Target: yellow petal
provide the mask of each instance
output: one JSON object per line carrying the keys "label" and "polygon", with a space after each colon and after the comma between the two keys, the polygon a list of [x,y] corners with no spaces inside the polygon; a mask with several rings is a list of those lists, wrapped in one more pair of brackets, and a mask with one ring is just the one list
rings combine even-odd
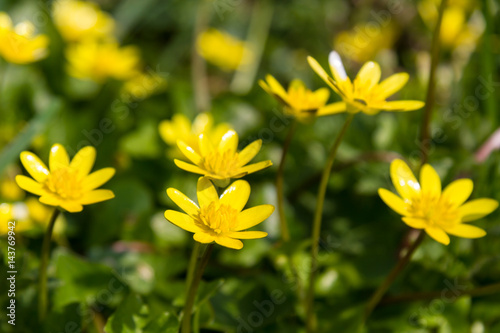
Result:
{"label": "yellow petal", "polygon": [[206,156],[213,152],[214,151],[214,147],[212,143],[206,133],[203,133],[199,135],[199,145],[201,156]]}
{"label": "yellow petal", "polygon": [[337,52],[333,51],[331,51],[328,59],[330,68],[333,75],[334,80],[338,83],[339,83],[347,79],[347,75],[341,59],[341,58]]}
{"label": "yellow petal", "polygon": [[254,141],[245,147],[238,155],[239,160],[239,164],[240,166],[244,166],[245,165],[255,157],[260,150],[262,145],[262,140],[259,139]]}
{"label": "yellow petal", "polygon": [[317,105],[324,105],[328,100],[330,96],[330,91],[326,88],[320,88],[312,93],[314,100]]}
{"label": "yellow petal", "polygon": [[193,219],[193,218],[186,214],[176,211],[171,210],[167,210],[164,214],[165,218],[170,222],[175,225],[187,231],[195,233],[200,232],[201,230],[195,223]]}
{"label": "yellow petal", "polygon": [[94,164],[96,155],[96,151],[94,147],[90,146],[86,146],[78,151],[70,163],[70,167],[78,171],[78,175],[81,179],[89,174]]}
{"label": "yellow petal", "polygon": [[207,177],[199,177],[197,184],[197,194],[198,202],[200,207],[208,206],[212,202],[218,202],[219,198],[216,190],[214,186],[211,182]]}
{"label": "yellow petal", "polygon": [[71,213],[81,212],[83,210],[83,206],[81,204],[74,202],[66,202],[62,201],[60,205],[62,208]]}
{"label": "yellow petal", "polygon": [[380,83],[377,87],[377,98],[385,99],[402,89],[402,88],[407,82],[410,76],[406,73],[399,73],[392,75],[387,78]]}
{"label": "yellow petal", "polygon": [[38,195],[43,195],[45,192],[42,185],[31,178],[21,175],[17,175],[15,179],[19,187],[28,192]]}
{"label": "yellow petal", "polygon": [[416,229],[424,229],[427,225],[426,220],[418,218],[407,217],[403,217],[402,219],[404,223],[405,223],[409,226]]}
{"label": "yellow petal", "polygon": [[265,160],[267,161],[264,161],[252,164],[242,167],[238,170],[238,174],[242,174],[244,175],[256,172],[268,167],[272,165],[272,162],[269,160]]}
{"label": "yellow petal", "polygon": [[241,231],[239,232],[233,232],[226,234],[228,236],[232,238],[241,239],[254,239],[263,238],[269,235],[265,232],[261,231]]}
{"label": "yellow petal", "polygon": [[226,132],[222,137],[219,144],[219,151],[223,152],[227,150],[229,150],[233,152],[236,152],[238,144],[238,137],[237,133],[233,130],[229,130],[231,131]]}
{"label": "yellow petal", "polygon": [[318,75],[333,89],[336,93],[341,94],[339,90],[335,85],[333,80],[326,72],[320,64],[313,58],[309,56],[308,55],[307,59],[310,66],[316,73]]}
{"label": "yellow petal", "polygon": [[51,171],[53,171],[60,168],[64,168],[69,166],[69,158],[67,153],[65,149],[62,145],[58,144],[54,144],[56,145],[53,145],[50,151],[49,160],[49,166]]}
{"label": "yellow petal", "polygon": [[271,205],[261,205],[257,206],[244,210],[239,213],[237,220],[237,227],[233,230],[238,231],[247,229],[252,227],[260,223],[269,217],[273,212],[275,208]]}
{"label": "yellow petal", "polygon": [[467,222],[479,219],[489,214],[498,208],[498,201],[491,199],[484,198],[472,200],[459,207],[459,210],[462,217],[462,221]]}
{"label": "yellow petal", "polygon": [[193,236],[194,240],[201,243],[210,243],[214,241],[215,237],[209,234],[204,232],[205,231],[199,231],[201,232],[196,232]]}
{"label": "yellow petal", "polygon": [[239,250],[240,249],[243,247],[243,243],[240,240],[234,239],[227,237],[221,236],[219,236],[215,238],[215,242],[220,245],[223,246],[230,248]]}
{"label": "yellow petal", "polygon": [[442,244],[447,245],[450,243],[450,239],[448,235],[444,232],[444,230],[438,227],[426,227],[425,230],[427,234],[435,240]]}
{"label": "yellow petal", "polygon": [[371,90],[380,80],[381,75],[381,71],[380,66],[376,63],[371,61],[364,64],[358,73],[356,79],[354,80],[354,84],[357,89],[367,92]]}
{"label": "yellow petal", "polygon": [[441,194],[441,181],[437,173],[431,165],[425,164],[421,169],[420,176],[420,180],[421,188],[422,192],[426,193],[426,194],[435,198],[439,198]]}
{"label": "yellow petal", "polygon": [[425,103],[420,101],[408,100],[404,100],[402,101],[391,101],[378,104],[370,104],[370,108],[371,107],[382,110],[391,111],[411,111],[419,109],[423,107],[424,107]]}
{"label": "yellow petal", "polygon": [[201,163],[202,159],[200,155],[191,147],[189,146],[184,142],[180,140],[177,143],[178,147],[183,154],[191,161],[195,164],[197,165]]}
{"label": "yellow petal", "polygon": [[468,179],[458,179],[449,184],[444,190],[442,194],[442,200],[446,201],[452,204],[457,207],[463,204],[470,196],[472,192],[473,188],[473,184],[472,180]]}
{"label": "yellow petal", "polygon": [[390,169],[391,178],[394,185],[397,191],[402,198],[406,199],[411,200],[420,193],[420,186],[413,174],[411,170],[405,162],[399,159],[395,159],[391,164]]}
{"label": "yellow petal", "polygon": [[84,179],[82,187],[83,187],[83,191],[88,191],[93,190],[99,187],[104,184],[108,181],[113,177],[115,173],[115,169],[113,168],[104,168],[90,174]]}
{"label": "yellow petal", "polygon": [[220,203],[228,205],[235,209],[239,212],[243,209],[247,202],[250,194],[250,185],[245,180],[239,180],[232,183],[224,192],[220,198]]}
{"label": "yellow petal", "polygon": [[203,112],[196,116],[196,117],[193,122],[192,128],[191,132],[198,134],[198,135],[210,129],[213,125],[213,118],[211,114],[206,112]]}
{"label": "yellow petal", "polygon": [[199,207],[190,199],[188,197],[178,190],[173,188],[169,188],[168,190],[167,188],[167,194],[172,201],[185,212],[189,215],[193,217],[198,215],[199,211]]}
{"label": "yellow petal", "polygon": [[84,205],[92,204],[104,201],[111,199],[115,197],[114,193],[110,190],[102,189],[98,189],[100,190],[95,190],[88,192],[85,193],[79,200],[80,203]]}
{"label": "yellow petal", "polygon": [[324,116],[334,114],[341,113],[346,111],[346,103],[344,102],[338,102],[330,104],[329,104],[323,107],[319,108],[316,114],[318,116]]}
{"label": "yellow petal", "polygon": [[283,87],[273,76],[267,74],[266,79],[270,92],[278,97],[283,100],[284,103],[289,104],[288,99],[288,95],[284,88]]}
{"label": "yellow petal", "polygon": [[471,239],[483,237],[486,235],[486,232],[482,229],[478,227],[472,225],[466,224],[458,224],[454,226],[449,228],[446,228],[445,231],[449,234],[460,237],[465,238],[469,238]]}
{"label": "yellow petal", "polygon": [[59,206],[61,202],[61,200],[56,196],[52,194],[47,193],[43,195],[39,198],[39,200],[40,202],[51,206]]}
{"label": "yellow petal", "polygon": [[407,209],[408,205],[399,197],[393,193],[385,189],[381,188],[378,191],[379,195],[384,202],[394,211],[399,214],[403,216],[408,214],[408,210]]}
{"label": "yellow petal", "polygon": [[45,165],[37,156],[30,152],[25,151],[21,153],[20,158],[23,165],[29,174],[38,182],[42,183],[46,180],[48,175],[49,175],[49,171]]}
{"label": "yellow petal", "polygon": [[206,174],[206,171],[202,169],[197,166],[190,164],[180,160],[174,159],[174,162],[176,166],[186,171],[198,174],[202,174],[202,175]]}

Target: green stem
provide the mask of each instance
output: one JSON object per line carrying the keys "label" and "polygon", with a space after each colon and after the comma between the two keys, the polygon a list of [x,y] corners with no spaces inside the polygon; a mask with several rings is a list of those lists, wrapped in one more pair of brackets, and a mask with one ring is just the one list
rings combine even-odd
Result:
{"label": "green stem", "polygon": [[213,244],[209,244],[206,249],[194,274],[188,290],[186,301],[183,312],[182,324],[181,333],[191,333],[191,318],[193,307],[195,300],[198,288],[204,271],[209,259],[211,253],[213,249]]}
{"label": "green stem", "polygon": [[[486,26],[481,45],[481,67],[483,75],[486,78],[491,77],[492,82],[495,82],[495,61],[491,46],[494,42],[493,34],[494,28],[494,21],[492,15],[492,4],[490,0],[485,0],[483,3],[483,14],[486,22]],[[496,124],[497,115],[496,100],[496,94],[489,94],[485,102],[487,113],[490,119],[489,124]]]}
{"label": "green stem", "polygon": [[60,211],[56,208],[53,213],[49,222],[43,241],[41,255],[41,261],[39,275],[39,298],[38,307],[39,321],[43,322],[45,318],[47,313],[48,301],[47,278],[47,268],[50,256],[50,247],[52,235],[55,223],[60,213]]}
{"label": "green stem", "polygon": [[276,183],[277,193],[277,202],[282,236],[283,242],[288,242],[290,239],[290,235],[285,213],[284,200],[284,192],[283,188],[284,176],[284,169],[286,157],[288,151],[296,128],[296,121],[293,121],[291,126],[286,137],[283,147],[282,154],[277,173]]}
{"label": "green stem", "polygon": [[201,245],[201,243],[195,241],[192,251],[189,263],[187,275],[186,280],[186,284],[187,286],[191,285],[191,284],[196,267],[197,262],[198,262]]}
{"label": "green stem", "polygon": [[444,11],[448,0],[442,0],[439,9],[438,19],[436,25],[433,35],[431,49],[431,62],[427,92],[422,126],[421,141],[422,165],[427,163],[429,152],[431,146],[430,127],[430,122],[432,117],[432,113],[435,101],[436,71],[440,55],[440,33]]}
{"label": "green stem", "polygon": [[406,266],[410,260],[415,251],[421,243],[425,237],[425,233],[421,229],[417,238],[409,248],[405,254],[399,260],[396,265],[389,274],[383,282],[377,289],[372,296],[369,301],[366,307],[364,315],[364,321],[366,321],[369,317],[384,295],[389,288],[400,273]]}
{"label": "green stem", "polygon": [[311,252],[311,264],[309,276],[309,284],[305,301],[307,332],[314,332],[316,327],[313,308],[314,298],[314,285],[316,273],[316,268],[322,217],[325,195],[331,171],[338,149],[346,132],[354,117],[354,113],[349,113],[347,118],[331,149],[327,162],[323,171],[318,193],[313,225]]}

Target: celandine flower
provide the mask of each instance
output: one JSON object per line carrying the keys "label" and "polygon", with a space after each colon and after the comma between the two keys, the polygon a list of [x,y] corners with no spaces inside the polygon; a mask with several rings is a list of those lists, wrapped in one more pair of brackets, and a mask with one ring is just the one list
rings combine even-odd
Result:
{"label": "celandine flower", "polygon": [[178,147],[183,153],[194,165],[176,159],[174,162],[178,167],[187,171],[203,175],[215,181],[218,186],[222,187],[227,186],[231,178],[240,178],[246,175],[263,169],[272,165],[270,160],[260,162],[248,165],[246,165],[260,150],[262,143],[260,139],[253,142],[241,151],[237,152],[238,140],[238,134],[233,130],[228,130],[222,137],[218,143],[214,145],[208,137],[204,134],[199,135],[199,152],[181,140],[178,141]]}
{"label": "celandine flower", "polygon": [[423,107],[424,103],[420,101],[407,100],[399,101],[386,101],[386,99],[398,91],[405,85],[409,78],[408,73],[398,73],[391,76],[379,83],[381,76],[381,70],[379,65],[374,62],[368,62],[364,64],[353,81],[348,77],[345,70],[341,59],[337,52],[332,51],[329,56],[329,62],[333,78],[329,76],[314,58],[308,56],[308,61],[313,70],[342,98],[346,105],[346,110],[352,113],[363,112],[370,115],[374,115],[383,110],[388,111],[409,111],[418,109]]}
{"label": "celandine flower", "polygon": [[249,184],[245,181],[241,180],[236,181],[229,186],[219,198],[216,189],[207,177],[200,177],[197,184],[197,196],[199,206],[178,190],[171,188],[167,189],[167,194],[173,202],[186,213],[170,210],[165,211],[165,218],[172,223],[187,231],[194,233],[193,239],[201,243],[209,243],[214,242],[227,248],[240,249],[244,246],[240,239],[257,239],[267,236],[267,232],[257,231],[242,231],[260,223],[266,219],[273,213],[274,209],[273,205],[260,205],[244,210],[243,209],[247,202],[251,191]]}
{"label": "celandine flower", "polygon": [[25,151],[21,153],[21,162],[33,179],[22,175],[16,176],[16,181],[21,188],[27,191],[40,196],[40,202],[52,206],[58,206],[70,212],[78,212],[83,209],[83,205],[87,205],[115,198],[112,191],[98,188],[105,183],[113,176],[115,172],[114,168],[106,168],[90,173],[95,161],[96,152],[94,147],[88,146],[81,149],[75,156],[71,162],[66,151],[63,146],[59,144],[54,144],[50,151],[49,164],[50,170],[45,165],[37,156],[30,152]]}
{"label": "celandine flower", "polygon": [[318,116],[323,116],[338,113],[346,110],[345,103],[339,102],[327,105],[326,106],[330,93],[327,88],[321,88],[313,92],[307,88],[301,80],[296,79],[291,82],[287,92],[273,76],[267,74],[266,81],[260,80],[259,85],[269,94],[285,105],[284,112],[302,122],[306,122]]}
{"label": "celandine flower", "polygon": [[411,227],[425,230],[427,234],[440,243],[448,245],[450,241],[449,234],[465,238],[477,238],[485,236],[486,232],[482,229],[466,223],[483,217],[494,211],[498,206],[498,201],[485,198],[472,200],[465,203],[472,193],[473,183],[470,179],[460,179],[451,183],[442,192],[440,179],[433,167],[427,164],[422,167],[420,174],[420,185],[407,164],[401,160],[393,160],[390,170],[392,181],[400,197],[385,189],[379,189],[379,195],[386,204],[397,213],[403,216],[402,220]]}
{"label": "celandine flower", "polygon": [[32,23],[27,21],[19,23],[14,28],[9,15],[4,12],[0,12],[0,54],[7,62],[18,64],[26,64],[38,61],[46,57],[48,53],[47,47],[49,42],[48,36],[42,34],[38,35],[35,35],[35,28]]}

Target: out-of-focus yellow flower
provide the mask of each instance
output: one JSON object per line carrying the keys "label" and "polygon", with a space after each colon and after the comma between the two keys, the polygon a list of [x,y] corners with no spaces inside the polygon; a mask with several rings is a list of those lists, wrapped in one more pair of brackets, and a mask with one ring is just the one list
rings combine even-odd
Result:
{"label": "out-of-focus yellow flower", "polygon": [[190,172],[203,175],[213,180],[218,186],[223,187],[228,185],[230,179],[239,178],[271,166],[272,162],[269,160],[247,165],[255,156],[259,152],[262,145],[262,140],[256,140],[250,144],[240,152],[237,151],[238,143],[238,134],[233,130],[229,130],[224,134],[219,142],[214,145],[212,141],[204,134],[199,134],[199,152],[182,140],[177,141],[178,147],[182,152],[194,165],[175,159],[174,161],[177,166],[182,169]]}
{"label": "out-of-focus yellow flower", "polygon": [[387,101],[385,100],[398,91],[405,85],[409,78],[408,73],[398,73],[391,76],[379,83],[381,76],[381,70],[379,65],[374,62],[368,62],[364,64],[353,81],[348,77],[345,70],[341,59],[337,52],[332,51],[329,56],[329,64],[333,77],[332,79],[313,57],[308,57],[308,62],[314,71],[342,98],[346,105],[345,109],[338,108],[339,112],[346,110],[351,113],[355,113],[362,112],[370,115],[374,115],[383,110],[388,111],[409,111],[418,109],[423,107],[424,103],[420,101],[407,100],[399,101]]}
{"label": "out-of-focus yellow flower", "polygon": [[159,128],[160,137],[168,144],[174,148],[168,154],[174,157],[179,157],[183,155],[177,146],[177,141],[180,140],[184,142],[196,152],[200,154],[199,145],[199,135],[203,134],[211,140],[213,144],[219,142],[224,134],[229,130],[232,129],[231,125],[227,123],[222,123],[214,126],[214,121],[212,115],[209,113],[200,113],[191,124],[190,120],[183,114],[175,114],[172,118],[172,120],[165,120],[160,123]]}
{"label": "out-of-focus yellow flower", "polygon": [[269,94],[274,97],[279,101],[284,104],[284,112],[300,121],[305,122],[309,121],[315,117],[328,115],[338,113],[345,110],[345,103],[341,102],[325,105],[331,93],[325,88],[321,88],[313,92],[307,88],[301,80],[296,79],[291,82],[287,92],[273,76],[267,74],[266,81],[260,80],[259,85]]}
{"label": "out-of-focus yellow flower", "polygon": [[213,28],[210,28],[199,35],[197,39],[197,49],[201,56],[205,58],[209,62],[227,71],[236,70],[240,65],[244,65],[253,62],[253,55],[248,45],[244,42],[226,33]]}
{"label": "out-of-focus yellow flower", "polygon": [[13,179],[5,178],[0,182],[0,198],[2,198],[8,201],[16,201],[22,199],[24,196],[24,191],[21,190]]}
{"label": "out-of-focus yellow flower", "polygon": [[266,219],[273,213],[274,209],[273,205],[260,205],[244,210],[243,209],[247,202],[251,191],[249,184],[245,181],[241,180],[236,181],[229,186],[219,198],[216,188],[206,177],[200,177],[197,186],[197,196],[199,206],[178,190],[171,188],[167,189],[167,194],[173,202],[186,213],[170,210],[165,211],[165,218],[172,223],[187,231],[194,233],[194,240],[201,243],[211,243],[215,241],[219,245],[234,249],[240,249],[244,246],[240,239],[256,239],[266,237],[268,233],[260,231],[242,231],[260,223]]}
{"label": "out-of-focus yellow flower", "polygon": [[25,200],[25,203],[28,209],[30,219],[39,224],[43,226],[47,226],[49,222],[52,212],[50,208],[40,203],[40,201],[33,197],[30,197]]}
{"label": "out-of-focus yellow flower", "polygon": [[364,63],[374,58],[381,51],[392,47],[397,36],[397,27],[393,24],[384,25],[378,30],[373,32],[373,27],[366,23],[362,23],[355,26],[352,30],[340,32],[336,37],[334,41],[334,47],[338,50],[339,54],[360,63]]}
{"label": "out-of-focus yellow flower", "polygon": [[[6,234],[10,231],[9,227],[14,227],[14,233],[23,232],[32,228],[33,224],[29,218],[28,211],[24,203],[20,202],[14,203],[0,203],[0,235]],[[11,224],[8,222],[16,222]]]}
{"label": "out-of-focus yellow flower", "polygon": [[54,23],[64,39],[71,42],[80,41],[87,38],[106,38],[112,35],[115,27],[115,23],[112,17],[101,10],[97,4],[85,1],[65,0],[59,0],[54,2],[52,14],[53,14]]}
{"label": "out-of-focus yellow flower", "polygon": [[403,216],[402,220],[412,228],[424,229],[427,234],[440,243],[448,245],[450,241],[449,234],[465,238],[477,238],[485,236],[486,232],[482,229],[466,223],[483,217],[494,211],[498,206],[498,201],[491,199],[476,199],[465,203],[472,193],[473,183],[470,179],[460,179],[451,183],[441,192],[441,180],[433,167],[427,164],[422,167],[420,174],[420,185],[407,164],[401,160],[396,160],[391,163],[391,175],[392,181],[400,197],[385,189],[379,189],[379,195],[386,204],[397,213]]}
{"label": "out-of-focus yellow flower", "polygon": [[19,23],[14,27],[8,14],[4,12],[0,12],[0,54],[7,62],[18,64],[26,64],[38,61],[46,57],[48,53],[47,47],[49,42],[48,36],[42,34],[38,35],[35,35],[35,28],[31,22],[26,21]]}
{"label": "out-of-focus yellow flower", "polygon": [[16,176],[16,181],[21,188],[27,191],[40,196],[40,202],[52,206],[58,206],[70,212],[78,212],[83,209],[83,205],[87,205],[115,198],[112,191],[98,188],[105,183],[114,175],[115,171],[113,168],[106,168],[90,173],[95,161],[96,152],[94,147],[88,146],[81,149],[75,156],[71,162],[66,151],[61,144],[56,144],[51,148],[49,162],[50,171],[40,159],[32,153],[26,151],[21,153],[21,162],[33,179],[22,175]]}
{"label": "out-of-focus yellow flower", "polygon": [[117,42],[110,41],[87,40],[83,42],[71,45],[67,48],[66,55],[69,63],[68,70],[69,74],[80,79],[89,79],[99,83],[111,78],[119,80],[128,80],[140,74],[138,68],[140,61],[139,50],[133,46],[127,46],[120,48]]}
{"label": "out-of-focus yellow flower", "polygon": [[141,73],[126,81],[123,87],[123,93],[127,94],[138,100],[142,100],[147,98],[154,94],[166,89],[167,83],[165,79],[159,75],[155,73]]}

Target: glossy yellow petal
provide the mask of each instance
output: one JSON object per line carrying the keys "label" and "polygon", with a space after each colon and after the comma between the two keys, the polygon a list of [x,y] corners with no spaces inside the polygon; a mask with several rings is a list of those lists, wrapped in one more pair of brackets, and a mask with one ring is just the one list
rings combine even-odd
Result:
{"label": "glossy yellow petal", "polygon": [[207,172],[199,167],[185,162],[180,160],[174,159],[174,162],[176,166],[186,171],[194,173],[199,174],[205,175]]}
{"label": "glossy yellow petal", "polygon": [[391,192],[385,189],[381,188],[377,191],[382,200],[394,211],[399,214],[404,216],[408,214],[408,210],[407,209],[408,205],[398,196]]}
{"label": "glossy yellow petal", "polygon": [[213,124],[213,118],[211,114],[206,112],[205,112],[198,114],[194,120],[191,129],[192,133],[199,134],[200,134],[212,128]]}
{"label": "glossy yellow petal", "polygon": [[331,51],[328,59],[330,68],[333,75],[334,80],[339,84],[340,83],[348,78],[340,56],[337,52],[333,51]]}
{"label": "glossy yellow petal", "polygon": [[82,178],[88,175],[93,167],[95,161],[96,155],[96,151],[94,147],[90,146],[86,146],[78,151],[70,163],[70,167],[78,171],[78,177]]}
{"label": "glossy yellow petal", "polygon": [[442,244],[447,245],[450,243],[450,239],[448,235],[446,234],[444,230],[438,227],[426,227],[425,230],[426,233],[435,240]]}
{"label": "glossy yellow petal", "polygon": [[272,165],[272,162],[269,160],[265,160],[267,161],[264,161],[248,165],[240,168],[238,172],[238,174],[242,173],[244,174],[248,174],[256,172],[268,167]]}
{"label": "glossy yellow petal", "polygon": [[371,107],[382,110],[389,111],[411,111],[419,109],[423,107],[424,107],[425,103],[420,101],[408,100],[404,100],[402,101],[391,101],[378,104],[370,104],[370,108]]}
{"label": "glossy yellow petal", "polygon": [[460,237],[465,238],[469,238],[471,239],[483,237],[486,235],[486,232],[482,229],[478,227],[472,225],[466,224],[458,224],[454,226],[449,228],[446,228],[445,231],[449,234]]}
{"label": "glossy yellow petal", "polygon": [[69,202],[62,201],[60,205],[62,208],[71,213],[81,212],[83,210],[83,206],[81,204],[74,202],[73,201]]}
{"label": "glossy yellow petal", "polygon": [[250,185],[245,180],[239,180],[232,183],[224,192],[220,198],[220,203],[228,205],[235,209],[239,212],[243,209],[247,202],[249,198],[250,194]]}
{"label": "glossy yellow petal", "polygon": [[391,96],[401,89],[407,83],[409,79],[409,74],[405,73],[397,73],[390,76],[381,82],[377,87],[377,98],[385,99]]}
{"label": "glossy yellow petal", "polygon": [[232,232],[227,234],[228,237],[239,239],[257,239],[266,237],[268,235],[266,232],[260,231],[242,231],[238,232]]}
{"label": "glossy yellow petal", "polygon": [[69,157],[65,149],[62,145],[58,144],[54,144],[56,145],[53,145],[50,151],[49,160],[49,166],[51,171],[53,171],[60,168],[64,168],[69,166]]}
{"label": "glossy yellow petal", "polygon": [[424,195],[428,195],[435,198],[439,198],[441,194],[441,181],[437,173],[431,165],[425,164],[421,169],[420,175],[420,179],[421,189]]}
{"label": "glossy yellow petal", "polygon": [[215,238],[215,242],[220,245],[226,247],[239,250],[240,249],[243,247],[243,243],[239,240],[223,236],[219,236]]}
{"label": "glossy yellow petal", "polygon": [[364,64],[358,73],[354,82],[355,89],[366,92],[370,91],[380,80],[381,75],[381,71],[380,66],[376,63],[371,61]]}
{"label": "glossy yellow petal", "polygon": [[104,184],[108,181],[113,177],[115,173],[115,169],[113,168],[104,168],[87,175],[83,181],[82,187],[83,191],[88,191],[93,190],[99,187]]}
{"label": "glossy yellow petal", "polygon": [[403,161],[399,159],[395,159],[391,164],[390,169],[391,178],[394,185],[397,191],[402,198],[406,199],[411,200],[420,193],[420,186],[408,165]]}
{"label": "glossy yellow petal", "polygon": [[43,183],[47,178],[49,174],[49,171],[46,166],[37,156],[30,152],[23,151],[20,156],[21,161],[24,167],[31,176],[38,182]]}
{"label": "glossy yellow petal", "polygon": [[206,177],[199,177],[197,184],[197,193],[198,203],[200,207],[208,206],[212,202],[218,202],[219,198],[217,192],[217,191],[211,181]]}
{"label": "glossy yellow petal", "polygon": [[199,231],[201,232],[196,232],[193,236],[194,240],[201,243],[210,243],[214,241],[215,237],[203,231]]}
{"label": "glossy yellow petal", "polygon": [[177,211],[171,210],[167,210],[164,214],[165,218],[170,222],[175,225],[187,231],[195,233],[200,232],[201,230],[195,223],[193,219],[193,218],[186,214]]}
{"label": "glossy yellow petal", "polygon": [[484,198],[472,200],[459,207],[459,211],[462,217],[462,222],[467,222],[479,219],[491,213],[498,208],[498,201],[491,199]]}
{"label": "glossy yellow petal", "polygon": [[319,116],[323,116],[340,113],[345,112],[347,107],[345,102],[337,102],[335,103],[329,104],[325,106],[318,109],[316,115]]}
{"label": "glossy yellow petal", "polygon": [[197,216],[199,212],[199,208],[194,202],[181,192],[178,190],[173,188],[169,188],[168,190],[167,188],[167,194],[172,201],[185,212],[189,215],[193,217]]}
{"label": "glossy yellow petal", "polygon": [[239,164],[240,166],[244,166],[245,165],[255,157],[260,150],[262,145],[262,140],[259,139],[254,141],[245,147],[238,155],[239,160]]}
{"label": "glossy yellow petal", "polygon": [[239,213],[237,221],[237,227],[233,230],[238,231],[247,229],[252,227],[262,222],[269,217],[273,212],[275,208],[271,205],[260,205],[244,210]]}
{"label": "glossy yellow petal", "polygon": [[268,74],[267,76],[266,74],[266,80],[271,93],[275,94],[286,103],[288,104],[288,95],[287,93],[281,84],[272,76]]}
{"label": "glossy yellow petal", "polygon": [[52,206],[59,206],[61,202],[61,200],[56,196],[52,194],[46,193],[40,197],[39,200],[41,203]]}
{"label": "glossy yellow petal", "polygon": [[219,146],[218,148],[220,152],[225,152],[223,151],[229,150],[233,152],[236,152],[238,145],[238,137],[237,133],[233,130],[230,130],[223,135],[220,141]]}
{"label": "glossy yellow petal", "polygon": [[111,199],[115,197],[114,193],[110,190],[102,189],[98,189],[100,190],[95,190],[88,192],[85,193],[79,200],[80,204],[86,205],[100,202],[105,201]]}
{"label": "glossy yellow petal", "polygon": [[316,73],[319,76],[337,93],[340,94],[340,92],[336,86],[335,85],[332,78],[331,78],[319,63],[313,58],[309,56],[308,55],[307,59],[310,66]]}
{"label": "glossy yellow petal", "polygon": [[405,223],[409,226],[416,229],[422,229],[426,228],[427,225],[426,220],[418,218],[407,217],[403,217],[402,219],[404,223]]}
{"label": "glossy yellow petal", "polygon": [[210,139],[205,133],[203,133],[199,135],[199,146],[201,154],[201,156],[206,156],[213,152],[215,149],[215,148]]}
{"label": "glossy yellow petal", "polygon": [[17,175],[15,179],[19,187],[24,190],[31,193],[38,195],[43,195],[45,192],[42,185],[31,178],[21,175]]}
{"label": "glossy yellow petal", "polygon": [[193,148],[189,146],[184,142],[180,140],[177,143],[179,150],[191,161],[195,164],[197,165],[201,163],[202,159],[202,158]]}
{"label": "glossy yellow petal", "polygon": [[442,200],[450,203],[457,207],[463,204],[470,196],[473,190],[473,184],[472,180],[468,179],[458,179],[449,184],[443,191],[442,196]]}

